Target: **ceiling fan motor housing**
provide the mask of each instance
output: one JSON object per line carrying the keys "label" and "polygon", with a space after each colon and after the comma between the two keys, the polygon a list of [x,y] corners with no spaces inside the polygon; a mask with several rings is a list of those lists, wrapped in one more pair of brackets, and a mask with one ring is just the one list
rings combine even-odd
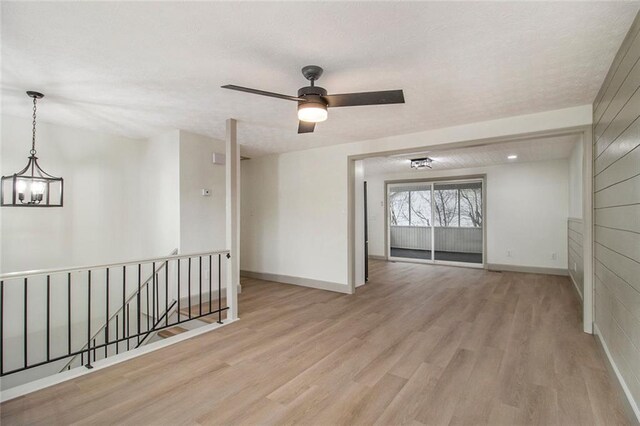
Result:
{"label": "ceiling fan motor housing", "polygon": [[301,97],[307,99],[310,95],[314,95],[319,97],[323,96],[327,96],[327,92],[324,88],[316,86],[305,86],[307,87],[303,87],[298,90],[298,97]]}

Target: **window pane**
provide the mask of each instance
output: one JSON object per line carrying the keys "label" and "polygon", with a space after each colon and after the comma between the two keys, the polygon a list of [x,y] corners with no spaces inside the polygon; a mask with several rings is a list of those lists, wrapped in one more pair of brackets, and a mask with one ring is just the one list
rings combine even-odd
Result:
{"label": "window pane", "polygon": [[458,189],[438,189],[437,185],[434,189],[434,209],[435,207],[434,216],[435,226],[444,227],[459,227],[458,216]]}
{"label": "window pane", "polygon": [[399,192],[391,192],[389,197],[390,211],[390,220],[392,226],[410,226],[409,209],[409,191],[401,191]]}
{"label": "window pane", "polygon": [[431,226],[431,191],[411,191],[411,226],[420,226],[427,227]]}
{"label": "window pane", "polygon": [[460,227],[482,227],[482,193],[481,188],[469,188],[460,190]]}

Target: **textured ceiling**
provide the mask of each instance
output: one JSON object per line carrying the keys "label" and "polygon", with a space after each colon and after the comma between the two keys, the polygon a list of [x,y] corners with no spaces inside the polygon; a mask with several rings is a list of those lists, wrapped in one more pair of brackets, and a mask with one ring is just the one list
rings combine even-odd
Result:
{"label": "textured ceiling", "polygon": [[[580,137],[576,135],[567,135],[529,140],[490,144],[486,145],[448,150],[425,151],[386,157],[376,157],[363,160],[365,176],[381,175],[412,172],[410,165],[410,159],[415,158],[428,157],[433,159],[432,170],[460,169],[519,162],[541,161],[568,158]],[[508,159],[508,155],[517,155],[517,159]]]}
{"label": "textured ceiling", "polygon": [[[31,88],[46,93],[39,116],[43,120],[139,138],[156,134],[170,128],[179,128],[223,139],[226,117],[239,119],[239,140],[249,156],[376,138],[496,118],[591,103],[639,6],[637,2],[450,2],[273,2],[2,2],[2,108],[9,115],[30,116],[30,104],[23,91]],[[328,121],[317,126],[315,134],[297,135],[296,103],[224,90],[219,86],[228,83],[291,94],[306,83],[298,69],[310,63],[325,67],[325,74],[318,84],[335,93],[403,88],[405,92],[406,105],[331,109]]]}

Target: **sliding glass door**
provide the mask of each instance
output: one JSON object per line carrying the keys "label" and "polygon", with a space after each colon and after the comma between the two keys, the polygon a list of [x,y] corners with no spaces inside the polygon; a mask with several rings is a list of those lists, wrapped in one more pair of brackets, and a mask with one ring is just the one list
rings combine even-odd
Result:
{"label": "sliding glass door", "polygon": [[387,234],[388,250],[388,257],[393,260],[407,260],[440,263],[460,263],[470,265],[483,265],[484,253],[483,210],[483,180],[465,180],[460,181],[403,183],[388,185],[388,230]]}
{"label": "sliding glass door", "polygon": [[462,183],[442,183],[433,185],[434,211],[434,260],[483,264],[482,196],[482,182],[464,182]]}
{"label": "sliding glass door", "polygon": [[391,257],[427,260],[432,260],[431,248],[432,244],[431,230],[432,218],[431,207],[432,199],[432,185],[389,187],[389,209],[390,229],[389,236]]}

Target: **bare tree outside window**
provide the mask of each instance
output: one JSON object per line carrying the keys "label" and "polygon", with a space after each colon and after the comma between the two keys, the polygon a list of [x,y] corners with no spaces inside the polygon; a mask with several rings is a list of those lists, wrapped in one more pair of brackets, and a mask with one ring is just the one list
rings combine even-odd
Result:
{"label": "bare tree outside window", "polygon": [[[461,226],[474,227],[482,227],[482,194],[480,188],[459,189],[461,217]],[[462,224],[464,218],[464,225]]]}
{"label": "bare tree outside window", "polygon": [[393,226],[410,226],[409,201],[409,191],[400,191],[398,192],[391,192],[389,196],[390,214],[391,218],[390,219]]}
{"label": "bare tree outside window", "polygon": [[457,190],[444,189],[440,190],[434,190],[435,223],[435,226],[445,227],[458,226],[458,201]]}
{"label": "bare tree outside window", "polygon": [[422,190],[420,191],[410,191],[411,211],[411,226],[416,226],[431,227],[431,190]]}
{"label": "bare tree outside window", "polygon": [[392,226],[407,226],[430,227],[432,214],[431,210],[433,197],[433,210],[434,227],[483,227],[482,206],[482,189],[475,183],[465,189],[464,185],[448,185],[444,184],[439,189],[437,184],[432,191],[423,189],[389,192],[390,221]]}

